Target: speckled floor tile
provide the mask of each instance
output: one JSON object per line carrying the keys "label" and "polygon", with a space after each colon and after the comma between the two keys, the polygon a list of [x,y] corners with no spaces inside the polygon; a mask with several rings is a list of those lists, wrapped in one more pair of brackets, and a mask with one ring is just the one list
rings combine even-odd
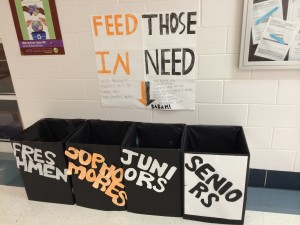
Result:
{"label": "speckled floor tile", "polygon": [[149,225],[153,224],[162,225],[181,225],[183,219],[179,217],[170,217],[158,216],[146,215],[143,225]]}
{"label": "speckled floor tile", "polygon": [[300,215],[295,215],[276,213],[272,213],[264,212],[263,215],[263,219],[264,225],[300,225]]}
{"label": "speckled floor tile", "polygon": [[[125,211],[117,212],[112,212],[102,211],[81,207],[74,205],[68,205],[56,204],[32,201],[27,200],[25,189],[21,187],[4,186],[0,184],[0,207],[1,213],[0,220],[0,224],[19,225],[17,224],[28,225],[109,225],[189,225],[212,225],[209,223],[205,223],[196,221],[184,220],[181,218],[154,216],[131,213]],[[245,225],[300,225],[300,215],[295,215],[276,213],[272,213],[256,211],[251,211],[247,210],[245,216]]]}
{"label": "speckled floor tile", "polygon": [[245,220],[244,225],[264,225],[263,222],[263,212],[255,211],[249,211],[247,210],[245,214]]}
{"label": "speckled floor tile", "polygon": [[[6,154],[0,156],[0,208],[1,212],[0,219],[0,225],[12,225],[16,224],[29,225],[213,225],[210,223],[206,223],[197,221],[185,220],[181,218],[168,217],[145,215],[127,212],[126,211],[114,212],[101,211],[72,205],[67,205],[30,201],[27,198],[21,177],[16,167],[14,158]],[[296,191],[256,188],[248,188],[248,198],[244,225],[300,225],[300,192]]]}

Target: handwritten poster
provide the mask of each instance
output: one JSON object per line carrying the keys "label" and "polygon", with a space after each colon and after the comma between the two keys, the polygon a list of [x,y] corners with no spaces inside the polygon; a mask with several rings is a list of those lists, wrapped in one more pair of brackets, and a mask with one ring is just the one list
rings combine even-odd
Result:
{"label": "handwritten poster", "polygon": [[178,12],[151,13],[139,14],[130,13],[120,14],[96,15],[91,16],[92,33],[97,67],[102,105],[109,107],[119,107],[167,110],[195,109],[195,99],[196,59],[195,53],[196,41],[197,11],[182,11]]}
{"label": "handwritten poster", "polygon": [[61,55],[65,54],[62,38],[60,30],[56,8],[55,1],[49,0],[9,0],[16,31],[19,43],[21,55]]}

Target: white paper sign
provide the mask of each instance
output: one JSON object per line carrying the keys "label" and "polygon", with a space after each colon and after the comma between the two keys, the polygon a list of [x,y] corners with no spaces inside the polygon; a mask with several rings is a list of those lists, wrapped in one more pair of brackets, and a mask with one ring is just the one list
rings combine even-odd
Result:
{"label": "white paper sign", "polygon": [[256,50],[255,55],[258,56],[277,61],[283,61],[286,56],[289,49],[293,41],[298,30],[298,25],[295,23],[283,20],[282,19],[270,18],[267,24],[262,38]]}
{"label": "white paper sign", "polygon": [[267,23],[270,17],[276,18],[283,19],[283,15],[282,4],[281,0],[267,0],[269,1],[264,1],[259,3],[253,4],[253,21],[252,30],[253,44],[258,44],[261,39]]}
{"label": "white paper sign", "polygon": [[97,15],[90,16],[98,78],[99,77],[102,105],[110,107],[123,107],[168,110],[195,109],[195,84],[197,63],[195,54],[196,42],[197,10],[183,11],[176,12],[150,13],[138,14],[132,13]]}
{"label": "white paper sign", "polygon": [[291,45],[289,52],[289,61],[299,61],[300,59],[300,0],[290,0],[289,3],[288,9],[287,20],[292,21],[298,23],[298,30],[293,42]]}
{"label": "white paper sign", "polygon": [[201,154],[184,153],[184,215],[190,215],[208,217],[220,218],[232,220],[241,220],[242,218],[247,171],[248,157],[244,156]]}
{"label": "white paper sign", "polygon": [[139,108],[143,107],[143,105],[140,101],[141,97],[141,86],[142,80],[136,80],[125,78],[103,78],[99,80],[100,88],[101,100],[102,104],[111,107],[124,107]]}
{"label": "white paper sign", "polygon": [[195,82],[192,80],[187,80],[181,81],[172,79],[162,80],[152,80],[148,81],[142,80],[135,80],[127,78],[101,78],[99,82],[100,83],[101,99],[102,103],[111,107],[126,107],[151,109],[166,110],[174,110],[183,108],[190,109],[194,109],[195,95],[194,97],[195,89]]}
{"label": "white paper sign", "polygon": [[195,105],[194,103],[195,101],[195,82],[192,80],[177,80],[168,79],[164,80],[153,80],[149,82],[153,87],[153,89],[149,99],[153,99],[153,102],[148,106],[154,109],[166,110],[183,109],[181,108],[190,109],[194,109]]}
{"label": "white paper sign", "polygon": [[[295,36],[293,43],[291,45],[289,52],[289,61],[300,61],[300,29],[299,27],[297,34]],[[300,24],[299,22],[299,26],[300,28]]]}

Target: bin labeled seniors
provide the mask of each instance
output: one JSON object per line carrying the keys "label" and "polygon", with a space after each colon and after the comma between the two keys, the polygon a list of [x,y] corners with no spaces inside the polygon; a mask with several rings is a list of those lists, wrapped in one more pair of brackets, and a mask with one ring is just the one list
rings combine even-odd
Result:
{"label": "bin labeled seniors", "polygon": [[249,160],[250,156],[246,141],[242,127],[216,126],[187,126],[186,131],[186,137],[184,145],[184,213],[183,218],[207,222],[211,222],[235,224],[243,224],[245,211],[245,204],[247,193],[247,188],[249,169]]}
{"label": "bin labeled seniors", "polygon": [[134,123],[122,145],[122,156],[121,160],[124,166],[124,175],[126,191],[128,197],[127,206],[127,210],[131,212],[154,215],[171,216],[182,216],[182,184],[181,161],[181,152],[183,141],[185,125],[179,124],[161,124],[139,123]]}
{"label": "bin labeled seniors", "polygon": [[20,170],[24,183],[26,192],[29,200],[68,204],[74,204],[74,199],[70,179],[67,174],[67,161],[64,152],[65,146],[64,141],[83,124],[83,120],[46,119],[42,119],[34,124],[12,139],[11,141],[16,159],[17,166]]}

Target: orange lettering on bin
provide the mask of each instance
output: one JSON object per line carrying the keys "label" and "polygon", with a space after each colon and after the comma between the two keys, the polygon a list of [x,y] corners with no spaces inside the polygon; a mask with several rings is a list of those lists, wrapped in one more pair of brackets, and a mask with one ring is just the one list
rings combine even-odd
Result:
{"label": "orange lettering on bin", "polygon": [[112,198],[112,202],[116,205],[119,206],[123,206],[125,205],[125,201],[123,201],[120,203],[117,201],[119,197],[119,195],[114,193],[118,193],[121,191],[118,189],[124,189],[124,185],[121,183],[114,181],[112,181],[111,185],[106,189],[105,194]]}
{"label": "orange lettering on bin", "polygon": [[99,163],[99,164],[104,162],[105,158],[100,154],[94,153],[92,156],[92,168],[95,168],[93,169],[97,168],[97,163]]}
{"label": "orange lettering on bin", "polygon": [[[83,149],[79,150],[73,147],[70,147],[65,151],[65,155],[72,159],[76,159],[79,161],[79,165],[75,165],[74,163],[69,161],[67,174],[70,175],[76,174],[80,180],[85,180],[91,183],[93,188],[98,189],[100,188],[100,191],[103,192],[112,199],[112,203],[118,206],[124,206],[126,202],[127,198],[127,194],[124,190],[124,184],[121,183],[123,179],[124,173],[123,168],[117,168],[113,165],[108,166],[105,162],[105,158],[103,155],[96,153],[91,154]],[[88,169],[90,164],[92,168]]]}
{"label": "orange lettering on bin", "polygon": [[78,158],[79,154],[79,150],[73,147],[69,147],[68,150],[65,151],[65,155],[74,160],[76,160]]}
{"label": "orange lettering on bin", "polygon": [[95,181],[97,177],[95,170],[91,169],[87,171],[86,176],[86,180],[89,182],[95,182]]}
{"label": "orange lettering on bin", "polygon": [[97,176],[97,177],[95,181],[92,186],[96,189],[100,188],[99,187],[100,184],[101,186],[100,190],[103,192],[105,192],[107,188],[111,183],[111,181],[108,177],[104,176],[103,175],[99,173]]}
{"label": "orange lettering on bin", "polygon": [[79,160],[80,164],[84,165],[88,165],[90,164],[92,159],[92,155],[89,153],[83,150],[80,150],[79,155]]}
{"label": "orange lettering on bin", "polygon": [[[78,178],[81,180],[83,180],[86,176],[86,168],[82,166],[76,166],[74,163],[70,162],[69,161],[67,175],[78,174],[79,174]],[[74,173],[73,171],[74,169]]]}

